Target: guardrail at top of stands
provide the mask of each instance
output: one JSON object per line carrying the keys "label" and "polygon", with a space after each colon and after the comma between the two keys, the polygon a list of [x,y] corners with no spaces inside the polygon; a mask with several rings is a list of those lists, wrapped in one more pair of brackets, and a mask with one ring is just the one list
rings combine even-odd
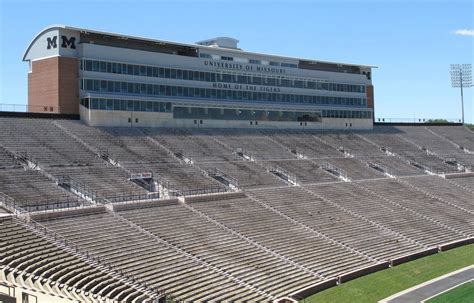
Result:
{"label": "guardrail at top of stands", "polygon": [[388,123],[462,123],[462,120],[458,118],[392,118],[376,117],[373,122]]}

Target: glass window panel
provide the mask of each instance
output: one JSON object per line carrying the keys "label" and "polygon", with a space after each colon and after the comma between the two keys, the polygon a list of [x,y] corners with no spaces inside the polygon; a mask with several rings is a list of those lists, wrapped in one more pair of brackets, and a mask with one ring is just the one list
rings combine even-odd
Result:
{"label": "glass window panel", "polygon": [[103,80],[101,80],[100,83],[100,90],[102,91],[106,91],[107,89],[107,81]]}
{"label": "glass window panel", "polygon": [[152,102],[153,106],[153,112],[159,112],[160,106],[159,107],[160,103],[158,102]]}
{"label": "glass window panel", "polygon": [[104,99],[99,99],[99,109],[104,110],[106,109],[106,100]]}
{"label": "glass window panel", "polygon": [[99,105],[98,105],[99,103],[98,99],[94,98],[93,97],[91,104],[91,109],[99,109]]}
{"label": "glass window panel", "polygon": [[136,111],[140,111],[140,101],[133,101],[133,110]]}
{"label": "glass window panel", "polygon": [[98,71],[106,73],[104,72],[107,72],[107,66],[106,62],[100,61],[100,69]]}
{"label": "glass window panel", "polygon": [[93,61],[92,64],[92,71],[97,72],[101,71],[100,70],[100,62],[98,61]]}
{"label": "glass window panel", "polygon": [[127,110],[129,111],[133,111],[134,105],[134,101],[130,100],[127,100]]}

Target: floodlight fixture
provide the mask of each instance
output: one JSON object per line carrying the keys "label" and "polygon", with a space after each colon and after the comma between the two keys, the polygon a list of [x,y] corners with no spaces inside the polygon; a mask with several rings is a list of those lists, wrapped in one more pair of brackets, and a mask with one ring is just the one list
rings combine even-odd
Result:
{"label": "floodlight fixture", "polygon": [[461,92],[461,96],[462,118],[462,124],[464,124],[464,109],[463,92],[463,88],[470,87],[472,86],[472,64],[451,64],[451,68],[450,70],[452,87],[456,88],[459,87]]}

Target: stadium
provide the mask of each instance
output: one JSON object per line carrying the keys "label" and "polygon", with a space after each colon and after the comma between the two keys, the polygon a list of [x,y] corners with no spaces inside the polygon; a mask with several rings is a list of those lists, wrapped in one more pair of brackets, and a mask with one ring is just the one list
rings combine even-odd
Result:
{"label": "stadium", "polygon": [[339,289],[363,276],[382,273],[474,243],[474,133],[460,123],[392,123],[375,121],[372,70],[376,66],[312,60],[248,52],[237,47],[238,40],[224,36],[189,44],[55,25],[40,32],[29,45],[22,59],[28,63],[28,112],[0,111],[0,302],[297,302],[328,289]]}

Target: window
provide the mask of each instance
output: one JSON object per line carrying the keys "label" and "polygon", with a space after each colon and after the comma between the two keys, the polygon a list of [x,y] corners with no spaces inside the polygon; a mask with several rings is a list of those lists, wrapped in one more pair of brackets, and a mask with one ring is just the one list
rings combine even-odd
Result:
{"label": "window", "polygon": [[200,58],[203,58],[212,59],[212,56],[209,54],[205,53],[201,53],[199,54]]}
{"label": "window", "polygon": [[127,73],[128,75],[132,75],[134,74],[134,70],[133,65],[129,64],[127,66]]}
{"label": "window", "polygon": [[97,61],[92,61],[92,71],[97,72],[101,71],[100,70],[100,63]]}
{"label": "window", "polygon": [[298,67],[297,64],[287,63],[281,63],[282,68],[283,67],[287,67],[296,68]]}
{"label": "window", "polygon": [[95,61],[95,62],[97,65],[97,70],[93,70],[95,71],[102,72],[106,72],[106,62]]}
{"label": "window", "polygon": [[100,91],[106,91],[107,89],[107,81],[103,80],[101,80],[100,83]]}
{"label": "window", "polygon": [[106,110],[114,110],[114,100],[112,99],[107,99],[106,104]]}
{"label": "window", "polygon": [[147,72],[146,71],[146,67],[144,66],[139,66],[139,75],[142,76],[146,76]]}
{"label": "window", "polygon": [[160,103],[156,102],[152,102],[153,106],[153,112],[159,112],[160,110]]}
{"label": "window", "polygon": [[104,110],[106,109],[106,100],[102,99],[98,99],[99,105],[99,109]]}
{"label": "window", "polygon": [[[133,111],[134,109],[134,102],[131,100],[127,100],[127,110],[129,111]],[[129,122],[131,122],[130,120]]]}

